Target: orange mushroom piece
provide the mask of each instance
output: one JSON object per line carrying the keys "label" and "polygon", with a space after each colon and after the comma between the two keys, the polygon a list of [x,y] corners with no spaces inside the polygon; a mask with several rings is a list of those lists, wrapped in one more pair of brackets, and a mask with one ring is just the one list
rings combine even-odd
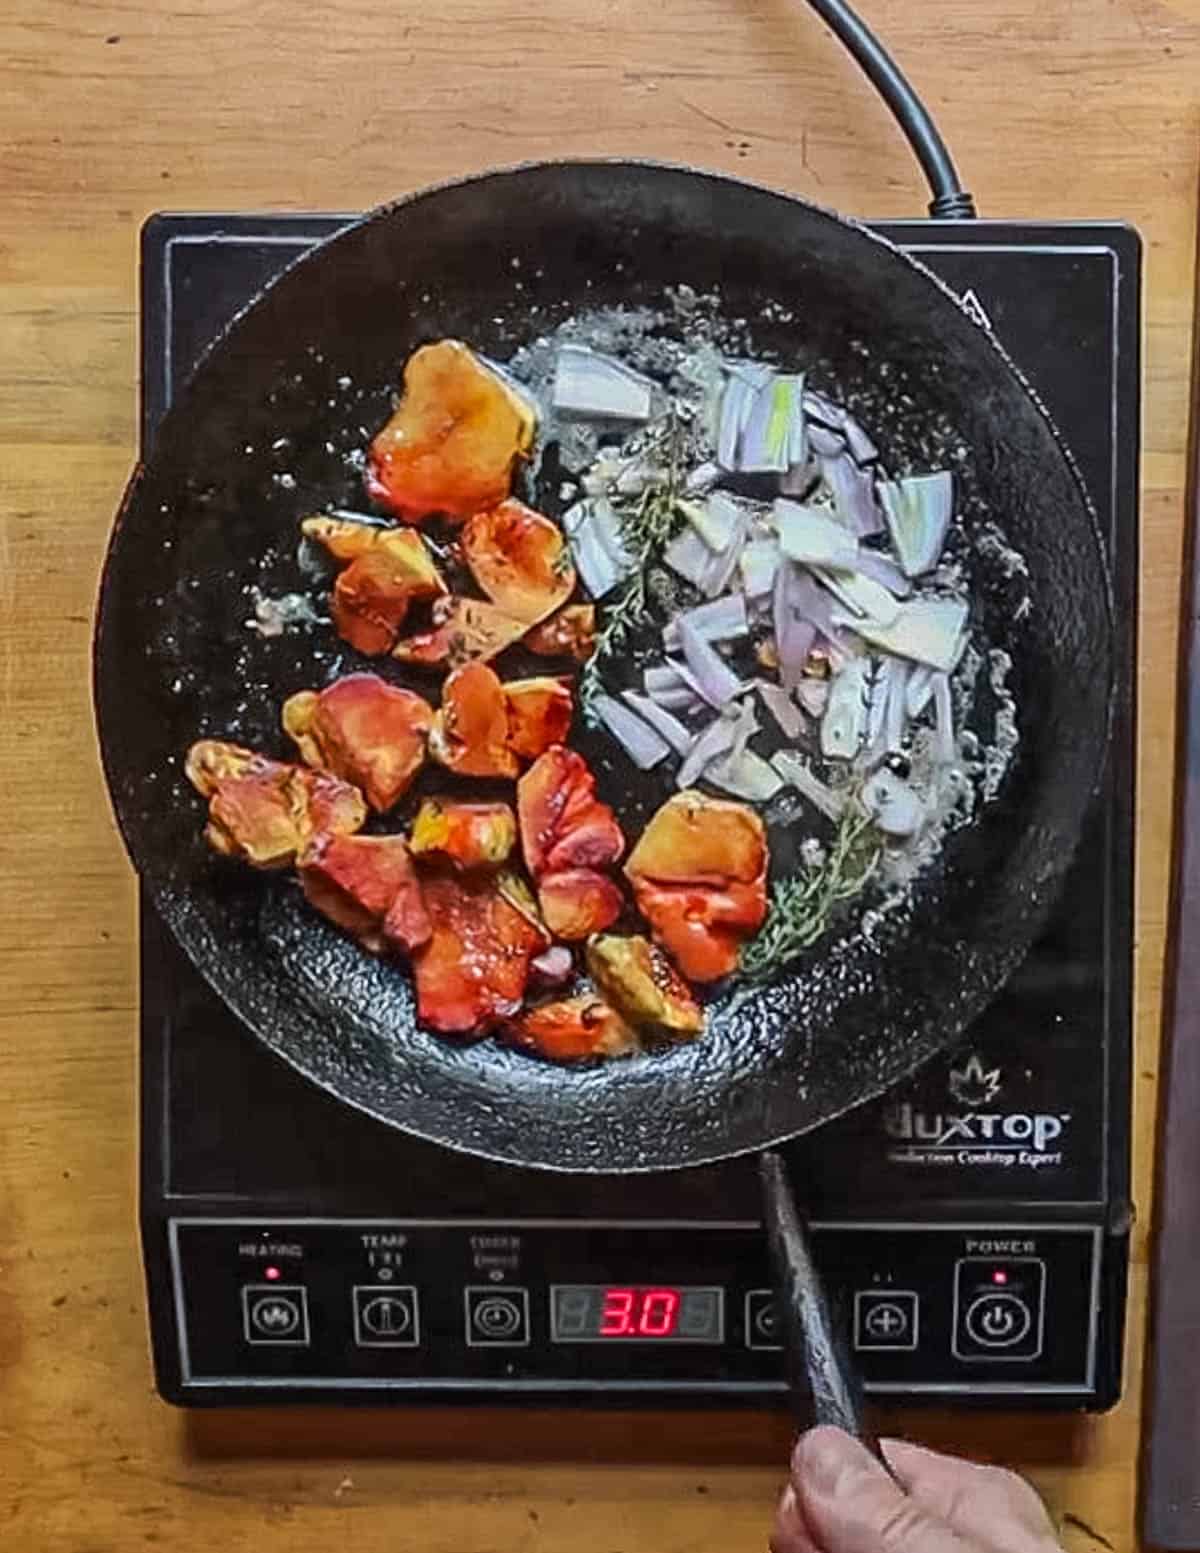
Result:
{"label": "orange mushroom piece", "polygon": [[541,755],[518,782],[518,816],[524,859],[538,887],[539,906],[548,928],[558,938],[578,942],[613,925],[623,908],[623,898],[617,885],[600,870],[617,863],[624,849],[624,837],[610,808],[595,797],[593,776],[582,756],[558,744]]}
{"label": "orange mushroom piece", "polygon": [[570,942],[583,941],[611,926],[619,917],[624,907],[624,899],[620,889],[612,879],[593,868],[564,869],[547,875],[538,884],[538,903],[547,928],[556,938]]}
{"label": "orange mushroom piece", "polygon": [[412,601],[438,598],[447,589],[421,536],[411,529],[387,528],[375,524],[327,515],[307,517],[300,526],[305,536],[322,544],[336,560],[348,562],[335,580],[329,605],[337,633],[366,656],[381,656],[391,650]]}
{"label": "orange mushroom piece", "polygon": [[502,685],[495,673],[484,663],[471,662],[455,670],[444,682],[441,708],[435,715],[429,738],[429,752],[447,768],[459,774],[480,777],[515,777],[518,770],[517,760],[508,744],[508,713]]}
{"label": "orange mushroom piece", "polygon": [[577,867],[602,868],[618,862],[624,849],[624,837],[610,807],[595,797],[595,780],[582,755],[561,745],[552,747],[535,761],[518,783],[518,815],[524,859],[536,881],[553,872]]}
{"label": "orange mushroom piece", "polygon": [[686,1039],[701,1033],[705,1018],[689,987],[661,949],[642,936],[597,935],[588,942],[586,956],[588,969],[601,995],[628,1023],[640,1028],[652,1028],[675,1040]]}
{"label": "orange mushroom piece", "polygon": [[431,938],[432,928],[407,842],[399,835],[368,836],[321,837],[300,860],[299,877],[305,897],[319,911],[350,934],[368,951],[379,955],[392,948],[411,954]]}
{"label": "orange mushroom piece", "polygon": [[516,845],[517,836],[516,817],[507,803],[465,803],[443,798],[429,798],[423,802],[413,823],[410,844],[414,856],[446,861],[461,869],[499,866],[506,862]]}
{"label": "orange mushroom piece", "polygon": [[434,721],[434,711],[420,695],[389,684],[373,673],[355,673],[338,679],[320,692],[302,691],[286,700],[282,713],[283,728],[295,742],[304,761],[311,767],[327,770],[362,789],[372,809],[382,814],[394,806],[408,789],[425,761],[427,740]]}
{"label": "orange mushroom piece", "polygon": [[514,466],[530,452],[536,427],[536,412],[517,390],[458,340],[442,340],[417,349],[405,365],[402,396],[391,418],[372,440],[368,455],[366,486],[370,498],[404,522],[415,524],[437,512],[459,521],[503,501],[510,493]]}
{"label": "orange mushroom piece", "polygon": [[506,1036],[513,1044],[555,1062],[574,1062],[627,1055],[640,1050],[638,1035],[613,1008],[592,993],[544,1004],[528,1010],[506,1027]]}
{"label": "orange mushroom piece", "polygon": [[195,789],[209,800],[209,815],[204,837],[219,854],[239,858],[257,868],[274,869],[289,867],[320,833],[347,834],[361,829],[368,812],[359,790],[333,776],[272,759],[227,741],[201,740],[192,745],[185,760],[185,773]]}
{"label": "orange mushroom piece", "polygon": [[477,512],[462,530],[462,555],[486,598],[507,614],[531,626],[551,615],[567,601],[575,587],[576,575],[564,535],[554,522],[515,499],[510,499],[489,510]]}
{"label": "orange mushroom piece", "polygon": [[684,975],[696,982],[712,982],[736,970],[742,943],[761,928],[767,909],[766,875],[768,856],[765,830],[758,814],[747,806],[687,790],[669,799],[651,819],[625,865],[639,910],[648,921],[656,940],[672,955]]}
{"label": "orange mushroom piece", "polygon": [[649,923],[655,940],[670,954],[683,974],[691,981],[702,983],[715,981],[736,971],[742,943],[759,930],[766,914],[766,886],[733,883],[722,888],[711,885],[662,885],[646,880],[634,880],[633,887],[637,908]]}
{"label": "orange mushroom piece", "polygon": [[487,661],[523,637],[532,625],[558,610],[574,589],[575,573],[562,531],[550,520],[517,500],[509,500],[472,516],[462,531],[462,556],[485,597],[484,601],[458,596],[439,601],[434,608],[432,629],[397,642],[394,655],[408,662],[455,666],[475,657]]}
{"label": "orange mushroom piece", "polygon": [[538,656],[553,657],[569,657],[581,663],[586,662],[594,653],[595,643],[596,611],[593,604],[566,605],[527,633],[524,639],[525,645]]}
{"label": "orange mushroom piece", "polygon": [[486,601],[458,596],[450,596],[436,601],[432,611],[433,623],[431,629],[399,640],[393,650],[393,656],[406,663],[435,667],[455,668],[474,660],[487,662],[520,639],[526,629],[525,624]]}
{"label": "orange mushroom piece", "polygon": [[433,598],[448,591],[432,556],[420,534],[410,528],[393,526],[352,516],[323,513],[309,516],[300,523],[302,534],[325,547],[332,558],[342,563],[351,563],[367,554],[386,555],[394,564],[398,575],[402,576],[407,593],[413,599]]}
{"label": "orange mushroom piece", "polygon": [[531,958],[544,947],[545,940],[534,925],[506,899],[500,880],[490,875],[433,874],[423,879],[422,894],[433,930],[427,943],[415,954],[414,963],[419,1019],[424,1026],[444,1034],[481,1036],[519,1012],[528,978]]}
{"label": "orange mushroom piece", "polygon": [[535,760],[552,746],[562,744],[569,732],[573,716],[573,701],[569,682],[548,676],[539,676],[505,683],[504,688],[509,727],[508,738],[509,746],[517,756],[527,760]]}

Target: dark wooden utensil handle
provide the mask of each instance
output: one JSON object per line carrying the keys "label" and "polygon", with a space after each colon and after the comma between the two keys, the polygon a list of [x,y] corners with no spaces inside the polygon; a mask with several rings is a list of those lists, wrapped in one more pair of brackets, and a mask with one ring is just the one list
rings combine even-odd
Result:
{"label": "dark wooden utensil handle", "polygon": [[823,1283],[813,1261],[808,1235],[791,1190],[780,1155],[769,1151],[760,1157],[760,1172],[764,1194],[765,1223],[774,1277],[777,1312],[793,1409],[802,1428],[815,1423],[834,1425],[874,1447],[863,1420],[860,1384],[833,1317]]}

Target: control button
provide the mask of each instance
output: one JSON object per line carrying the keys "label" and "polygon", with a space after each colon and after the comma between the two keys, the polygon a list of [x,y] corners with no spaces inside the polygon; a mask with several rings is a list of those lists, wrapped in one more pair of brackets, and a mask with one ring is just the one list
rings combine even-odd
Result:
{"label": "control button", "polygon": [[953,1351],[955,1358],[977,1362],[1030,1362],[1042,1353],[1045,1291],[1045,1264],[1040,1258],[963,1258],[956,1264]]}
{"label": "control button", "polygon": [[247,1343],[254,1345],[307,1346],[310,1341],[306,1291],[301,1285],[268,1284],[264,1285],[244,1285],[241,1291],[244,1336]]}
{"label": "control button", "polygon": [[781,1347],[779,1327],[774,1292],[768,1289],[755,1289],[747,1292],[745,1299],[745,1341],[748,1349],[778,1351]]}
{"label": "control button", "polygon": [[417,1290],[410,1286],[387,1285],[383,1286],[355,1286],[353,1290],[353,1308],[355,1341],[358,1347],[415,1347],[420,1340]]}
{"label": "control button", "polygon": [[527,1346],[530,1342],[529,1297],[527,1289],[505,1285],[503,1289],[493,1286],[469,1286],[464,1289],[466,1342],[468,1346]]}
{"label": "control button", "polygon": [[911,1352],[917,1349],[919,1340],[919,1295],[913,1291],[879,1287],[855,1292],[854,1347],[860,1351],[875,1351]]}
{"label": "control button", "polygon": [[1012,1294],[1000,1293],[981,1295],[967,1307],[965,1315],[965,1330],[972,1340],[984,1347],[1007,1348],[1021,1342],[1028,1332],[1032,1323],[1032,1315],[1024,1299]]}

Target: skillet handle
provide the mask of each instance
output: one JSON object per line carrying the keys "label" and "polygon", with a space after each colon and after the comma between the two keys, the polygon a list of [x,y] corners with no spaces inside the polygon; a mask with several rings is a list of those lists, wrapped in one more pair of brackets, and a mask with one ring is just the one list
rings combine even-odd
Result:
{"label": "skillet handle", "polygon": [[878,1445],[864,1423],[860,1382],[833,1320],[823,1283],[813,1261],[808,1234],[801,1218],[780,1156],[767,1151],[759,1159],[764,1198],[764,1218],[774,1278],[776,1300],[793,1411],[802,1429],[813,1423],[835,1425],[862,1442],[878,1456]]}

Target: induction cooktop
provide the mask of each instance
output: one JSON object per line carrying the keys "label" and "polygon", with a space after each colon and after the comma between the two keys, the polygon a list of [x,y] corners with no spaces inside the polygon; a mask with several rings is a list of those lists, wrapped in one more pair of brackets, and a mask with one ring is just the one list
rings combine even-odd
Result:
{"label": "induction cooktop", "polygon": [[[753,1161],[631,1178],[549,1174],[483,1162],[410,1138],[342,1106],[262,1049],[193,970],[145,901],[141,916],[142,1222],[155,1367],[161,1393],[175,1403],[461,1400],[783,1405],[786,1400]],[[900,221],[877,228],[939,273],[1024,370],[1075,452],[1098,510],[1115,584],[1120,682],[1109,767],[1057,910],[1023,965],[959,1047],[889,1094],[787,1147],[788,1164],[813,1220],[814,1247],[869,1394],[984,1404],[1102,1409],[1119,1396],[1128,1241],[1133,841],[1134,680],[1138,524],[1140,241],[1120,224]],[[157,215],[144,230],[142,264],[142,442],[150,450],[158,422],[205,346],[264,283],[351,217],[313,214]]]}

